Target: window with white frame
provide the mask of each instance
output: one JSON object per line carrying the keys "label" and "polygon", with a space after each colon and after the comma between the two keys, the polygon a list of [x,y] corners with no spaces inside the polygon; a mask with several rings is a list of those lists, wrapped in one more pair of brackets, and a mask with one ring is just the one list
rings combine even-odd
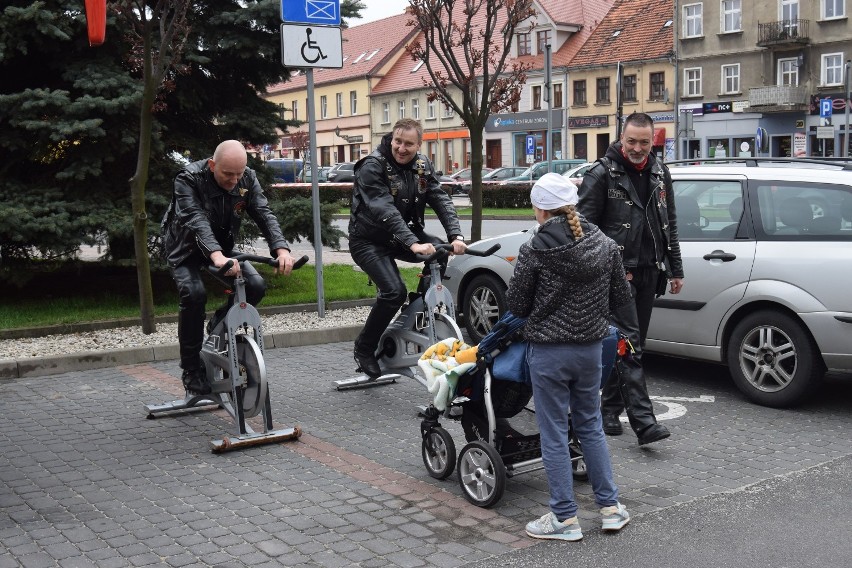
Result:
{"label": "window with white frame", "polygon": [[777,84],[780,86],[798,86],[799,82],[799,68],[797,58],[783,58],[778,60],[777,71]]}
{"label": "window with white frame", "polygon": [[357,92],[353,90],[354,91],[350,91],[350,114],[354,116],[357,114]]}
{"label": "window with white frame", "polygon": [[721,65],[721,86],[723,94],[734,94],[740,92],[740,64]]}
{"label": "window with white frame", "polygon": [[454,115],[454,110],[452,107],[446,106],[444,108],[444,112],[443,117],[446,118],[452,118]]}
{"label": "window with white frame", "polygon": [[337,93],[336,96],[336,105],[337,115],[338,117],[343,116],[343,102],[342,93]]}
{"label": "window with white frame", "polygon": [[533,85],[531,88],[531,110],[541,110],[541,105],[542,85]]}
{"label": "window with white frame", "polygon": [[683,6],[683,37],[699,37],[703,35],[703,3],[698,3],[694,4],[688,4]]}
{"label": "window with white frame", "polygon": [[825,86],[830,85],[839,85],[843,83],[843,53],[832,53],[822,55],[822,62],[821,85]]}
{"label": "window with white frame", "polygon": [[563,107],[563,87],[562,83],[553,83],[553,108],[559,108]]}
{"label": "window with white frame", "polygon": [[721,21],[721,31],[724,33],[742,31],[742,0],[722,0],[720,9]]}
{"label": "window with white frame", "polygon": [[517,52],[518,56],[531,55],[531,33],[522,33],[517,35]]}
{"label": "window with white frame", "polygon": [[780,0],[779,11],[780,20],[782,20],[783,30],[788,37],[797,37],[799,34],[799,0]]}
{"label": "window with white frame", "polygon": [[405,101],[403,100],[399,100],[398,103],[398,119],[402,119],[405,118],[406,114],[406,108]]}
{"label": "window with white frame", "polygon": [[419,120],[420,116],[419,107],[419,99],[415,98],[411,100],[412,118]]}
{"label": "window with white frame", "polygon": [[829,19],[845,17],[845,0],[822,0],[822,19]]}
{"label": "window with white frame", "polygon": [[321,118],[324,119],[328,117],[328,111],[327,96],[323,94],[320,98],[320,106]]}
{"label": "window with white frame", "polygon": [[390,123],[390,109],[388,101],[383,103],[383,107],[382,124],[386,124]]}
{"label": "window with white frame", "polygon": [[426,114],[427,119],[435,119],[437,115],[436,114],[436,100],[427,101],[427,116]]}
{"label": "window with white frame", "polygon": [[684,96],[688,97],[695,96],[702,96],[702,68],[698,67],[696,68],[690,68],[684,69]]}

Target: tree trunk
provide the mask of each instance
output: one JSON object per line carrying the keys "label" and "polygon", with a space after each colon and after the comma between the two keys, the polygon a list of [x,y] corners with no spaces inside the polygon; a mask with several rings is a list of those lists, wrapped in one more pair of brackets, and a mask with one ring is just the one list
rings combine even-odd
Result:
{"label": "tree trunk", "polygon": [[483,158],[482,154],[483,144],[483,126],[475,126],[469,129],[470,134],[471,152],[471,182],[470,199],[472,207],[471,233],[468,237],[472,243],[481,239],[482,219],[482,176]]}
{"label": "tree trunk", "polygon": [[130,182],[133,219],[134,244],[140,307],[140,315],[143,333],[148,334],[156,332],[153,296],[147,242],[147,214],[145,197],[150,159],[153,118],[152,108],[159,79],[153,77],[152,54],[150,44],[150,38],[146,36],[144,50],[144,83],[140,114],[139,146],[136,171]]}

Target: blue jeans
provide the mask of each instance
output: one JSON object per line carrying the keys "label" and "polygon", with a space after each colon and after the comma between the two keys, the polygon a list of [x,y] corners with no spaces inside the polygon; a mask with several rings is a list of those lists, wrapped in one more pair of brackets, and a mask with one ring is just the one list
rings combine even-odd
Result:
{"label": "blue jeans", "polygon": [[577,512],[577,505],[574,497],[572,471],[569,450],[569,408],[570,421],[579,440],[597,504],[602,507],[615,505],[618,501],[618,489],[614,482],[609,452],[603,431],[600,404],[602,341],[589,344],[552,344],[530,343],[526,354],[530,369],[537,422],[540,430],[543,462],[549,485],[551,510],[560,521],[575,516]]}

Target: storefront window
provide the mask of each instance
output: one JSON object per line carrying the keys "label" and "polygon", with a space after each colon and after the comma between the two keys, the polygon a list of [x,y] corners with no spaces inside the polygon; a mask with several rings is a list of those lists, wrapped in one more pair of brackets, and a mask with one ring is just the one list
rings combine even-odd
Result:
{"label": "storefront window", "polygon": [[739,157],[753,157],[757,155],[755,148],[755,140],[753,136],[748,138],[735,138],[733,142],[733,147]]}
{"label": "storefront window", "polygon": [[731,156],[730,149],[730,143],[728,139],[708,139],[708,150],[707,155],[711,158],[723,158]]}

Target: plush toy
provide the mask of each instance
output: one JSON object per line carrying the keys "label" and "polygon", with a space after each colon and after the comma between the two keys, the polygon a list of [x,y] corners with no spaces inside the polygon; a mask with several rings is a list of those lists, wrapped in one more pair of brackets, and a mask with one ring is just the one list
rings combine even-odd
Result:
{"label": "plush toy", "polygon": [[449,405],[455,396],[455,388],[459,377],[475,365],[477,349],[455,338],[448,338],[428,348],[418,361],[418,365],[427,382],[427,390],[434,395],[434,406],[440,411],[445,410]]}

